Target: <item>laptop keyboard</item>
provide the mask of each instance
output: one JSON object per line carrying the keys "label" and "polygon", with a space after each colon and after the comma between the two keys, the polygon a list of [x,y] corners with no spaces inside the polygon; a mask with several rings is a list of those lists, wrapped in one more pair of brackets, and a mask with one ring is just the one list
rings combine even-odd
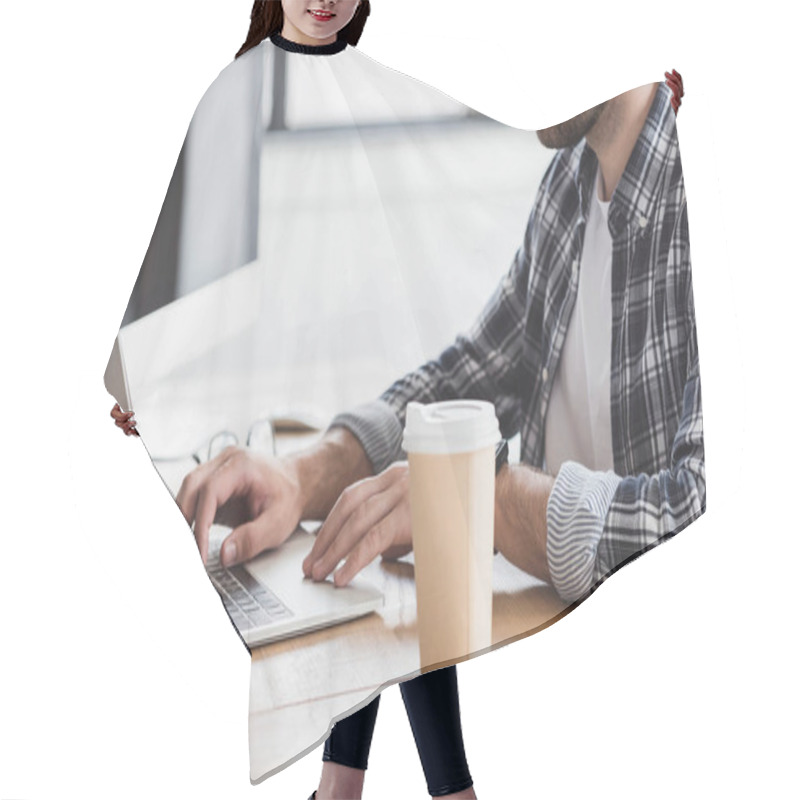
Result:
{"label": "laptop keyboard", "polygon": [[208,565],[207,570],[210,579],[220,595],[232,621],[239,631],[243,631],[263,626],[292,617],[293,613],[283,604],[275,594],[257,580],[241,565],[226,569],[217,561]]}

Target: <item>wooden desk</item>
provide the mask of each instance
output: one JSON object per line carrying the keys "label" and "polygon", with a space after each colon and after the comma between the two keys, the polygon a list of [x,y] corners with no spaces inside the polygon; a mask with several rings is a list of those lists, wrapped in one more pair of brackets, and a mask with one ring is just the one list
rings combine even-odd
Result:
{"label": "wooden desk", "polygon": [[[398,561],[375,560],[360,574],[383,592],[386,602],[380,611],[358,619],[253,649],[252,655],[249,728],[251,781],[260,781],[317,747],[328,735],[331,722],[368,703],[383,687],[420,673],[416,612],[413,554]],[[551,624],[563,614],[567,606],[548,585],[514,567],[499,554],[494,558],[493,648],[514,641]],[[156,464],[170,489],[175,492],[191,462]],[[275,441],[278,456],[304,446],[313,441],[319,434],[282,436]]]}
{"label": "wooden desk", "polygon": [[[379,612],[330,628],[252,650],[249,733],[251,780],[264,778],[318,746],[328,736],[330,721],[348,715],[352,709],[366,705],[383,687],[420,673],[413,567],[408,558],[394,563],[377,559],[360,574],[383,591],[386,605]],[[526,574],[498,555],[494,563],[493,641],[495,647],[529,635],[556,620],[567,607],[550,587]]]}

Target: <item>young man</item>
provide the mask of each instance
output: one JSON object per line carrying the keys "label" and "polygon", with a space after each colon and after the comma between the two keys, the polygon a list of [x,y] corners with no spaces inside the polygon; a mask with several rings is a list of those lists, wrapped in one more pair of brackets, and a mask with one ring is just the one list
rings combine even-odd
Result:
{"label": "young man", "polygon": [[460,336],[436,358],[397,381],[379,399],[336,417],[317,446],[288,458],[265,460],[233,447],[197,469],[185,479],[177,498],[205,560],[209,528],[218,510],[233,497],[243,499],[244,512],[222,549],[223,564],[234,564],[285,541],[301,518],[326,519],[303,566],[307,575],[344,584],[379,554],[394,558],[412,549],[407,466],[400,446],[406,403],[461,398],[492,400],[505,438],[521,433],[521,464],[503,466],[496,480],[495,546],[515,565],[551,583],[564,600],[579,600],[622,564],[686,526],[705,510],[705,477],[701,402],[685,197],[674,115],[666,83],[636,88],[537,135],[545,146],[559,149],[544,177],[521,245],[511,266],[468,335]]}

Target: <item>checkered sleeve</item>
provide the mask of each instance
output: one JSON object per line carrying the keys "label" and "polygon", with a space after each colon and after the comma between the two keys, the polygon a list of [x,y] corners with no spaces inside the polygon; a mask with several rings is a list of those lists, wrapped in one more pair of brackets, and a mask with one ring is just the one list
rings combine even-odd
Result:
{"label": "checkered sleeve", "polygon": [[[688,281],[684,305],[690,332],[687,342],[687,375],[684,387],[680,421],[673,441],[669,464],[657,473],[621,477],[610,472],[595,472],[570,462],[564,464],[556,477],[547,508],[547,554],[552,582],[562,599],[580,600],[623,565],[679,532],[705,511],[706,499],[703,427],[698,356],[691,281]],[[684,251],[688,266],[688,239]]]}
{"label": "checkered sleeve", "polygon": [[509,439],[519,431],[521,418],[519,379],[531,259],[531,237],[536,208],[535,203],[527,224],[523,243],[517,251],[511,265],[467,334],[461,334],[437,357],[396,381],[377,399],[335,417],[329,425],[348,428],[361,442],[376,474],[403,456],[401,444],[406,405],[410,400],[426,403],[455,399],[477,399],[494,402],[502,435]]}

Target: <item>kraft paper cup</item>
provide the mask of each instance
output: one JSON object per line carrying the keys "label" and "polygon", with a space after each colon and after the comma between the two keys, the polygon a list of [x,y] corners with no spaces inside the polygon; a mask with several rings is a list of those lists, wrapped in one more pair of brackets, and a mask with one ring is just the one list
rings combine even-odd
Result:
{"label": "kraft paper cup", "polygon": [[492,566],[494,542],[495,448],[501,437],[493,404],[485,401],[459,400],[424,405],[413,401],[407,405],[403,445],[408,457],[419,640],[422,671],[491,646],[492,604]]}

